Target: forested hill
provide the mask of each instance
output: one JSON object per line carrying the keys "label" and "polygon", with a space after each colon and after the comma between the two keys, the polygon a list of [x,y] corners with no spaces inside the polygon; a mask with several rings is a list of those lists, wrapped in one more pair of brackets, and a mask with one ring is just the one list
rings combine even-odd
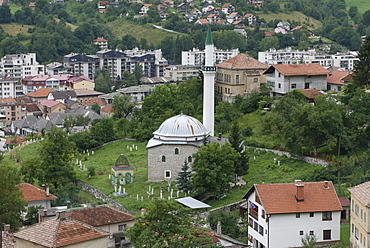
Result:
{"label": "forested hill", "polygon": [[[48,2],[44,0],[36,0],[36,8],[29,7],[31,0],[10,0],[10,4],[0,6],[0,55],[33,52],[37,52],[37,60],[43,64],[54,61],[61,61],[63,56],[73,52],[78,53],[95,54],[99,49],[91,42],[96,38],[103,37],[109,41],[109,49],[131,49],[136,46],[142,49],[152,49],[161,48],[166,59],[181,62],[181,51],[197,47],[203,50],[206,25],[195,24],[196,18],[191,22],[187,21],[186,15],[194,8],[201,10],[206,2],[197,0],[194,6],[190,6],[187,13],[178,13],[176,7],[182,1],[176,0],[173,8],[169,7],[165,10],[169,15],[165,20],[161,19],[157,7],[159,0],[148,0],[144,2],[152,5],[145,16],[138,16],[142,4],[120,1],[118,7],[108,6],[105,13],[99,13],[97,0],[90,2],[67,0],[63,3]],[[257,16],[256,24],[245,27],[248,38],[233,31],[234,26],[211,23],[216,47],[223,49],[239,48],[241,52],[248,51],[250,55],[256,56],[258,52],[272,47],[277,49],[291,46],[300,49],[319,47],[326,43],[330,44],[330,52],[334,53],[344,49],[357,50],[361,43],[361,37],[370,33],[370,6],[364,5],[358,0],[358,7],[355,0],[349,0],[347,4],[344,0],[291,0],[285,1],[265,0],[263,7],[257,7],[240,0],[218,0],[214,5],[218,8],[228,1],[235,7],[235,11],[243,16],[247,13],[252,13]],[[306,28],[285,34],[273,34],[271,38],[264,35],[266,31],[272,32],[279,21],[289,21],[292,28],[299,26]],[[177,35],[154,29],[152,24],[156,24],[165,28],[177,31],[184,35]],[[225,20],[227,15],[220,12],[220,19]],[[309,35],[317,37],[312,39]]]}

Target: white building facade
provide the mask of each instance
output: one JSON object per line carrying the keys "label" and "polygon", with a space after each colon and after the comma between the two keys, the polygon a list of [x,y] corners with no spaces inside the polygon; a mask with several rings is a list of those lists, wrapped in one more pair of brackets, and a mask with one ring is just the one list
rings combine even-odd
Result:
{"label": "white building facade", "polygon": [[298,179],[296,183],[278,184],[266,184],[254,185],[247,193],[244,198],[248,201],[240,206],[248,210],[248,244],[255,248],[277,248],[298,247],[302,246],[301,239],[307,235],[316,236],[316,245],[329,245],[340,241],[340,212],[342,209],[332,183],[330,182],[300,182]]}
{"label": "white building facade", "polygon": [[[193,48],[193,50],[186,51],[182,51],[182,65],[200,65],[204,64],[205,58],[205,50],[202,51],[196,48]],[[224,50],[215,48],[214,50],[213,57],[213,61],[217,64],[234,57],[238,55],[240,53],[238,48],[229,50]]]}

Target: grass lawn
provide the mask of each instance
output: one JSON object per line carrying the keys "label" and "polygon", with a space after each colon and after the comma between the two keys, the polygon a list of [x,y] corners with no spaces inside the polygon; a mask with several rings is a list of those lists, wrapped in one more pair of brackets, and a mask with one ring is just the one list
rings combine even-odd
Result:
{"label": "grass lawn", "polygon": [[167,37],[171,37],[176,38],[178,34],[172,34],[168,32],[162,30],[156,29],[151,25],[147,24],[148,25],[137,25],[126,20],[118,19],[115,21],[107,24],[112,30],[114,36],[120,39],[125,35],[131,35],[135,37],[139,42],[141,38],[147,39],[148,45],[151,44],[157,47],[163,39]]}
{"label": "grass lawn", "polygon": [[361,13],[363,13],[370,9],[370,5],[368,0],[346,0],[346,5],[348,8],[352,6],[356,6],[358,7],[358,11]]}
{"label": "grass lawn", "polygon": [[282,21],[288,20],[292,20],[299,21],[303,24],[309,25],[308,26],[312,29],[316,29],[320,27],[321,27],[322,23],[319,21],[313,18],[307,16],[300,12],[296,11],[293,11],[289,13],[279,12],[281,13],[276,13],[268,12],[268,14],[264,14],[263,12],[256,12],[256,16],[257,15],[261,18],[263,18],[268,22],[272,20],[279,19],[284,20]]}
{"label": "grass lawn", "polygon": [[342,244],[346,246],[350,247],[350,224],[341,224],[340,229],[340,239]]}
{"label": "grass lawn", "polygon": [[0,25],[6,33],[11,34],[9,35],[15,36],[19,33],[21,33],[25,35],[31,35],[27,32],[29,28],[34,27],[30,25],[17,24],[13,23],[8,23],[10,24],[2,24]]}

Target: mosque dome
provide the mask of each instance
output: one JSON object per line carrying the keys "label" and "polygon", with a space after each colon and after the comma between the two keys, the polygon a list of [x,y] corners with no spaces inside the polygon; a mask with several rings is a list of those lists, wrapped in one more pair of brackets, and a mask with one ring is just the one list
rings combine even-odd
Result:
{"label": "mosque dome", "polygon": [[115,166],[129,166],[129,163],[126,157],[122,154],[121,154],[116,161]]}
{"label": "mosque dome", "polygon": [[170,118],[164,121],[158,129],[153,133],[155,136],[168,137],[191,137],[209,135],[209,131],[205,127],[199,120],[187,115],[181,114]]}

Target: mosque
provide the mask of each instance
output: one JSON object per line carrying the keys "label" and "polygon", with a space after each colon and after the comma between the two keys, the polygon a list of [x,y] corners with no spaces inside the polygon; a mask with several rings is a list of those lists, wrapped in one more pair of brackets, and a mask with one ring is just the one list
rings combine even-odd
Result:
{"label": "mosque", "polygon": [[170,118],[164,121],[158,129],[153,134],[153,138],[150,139],[147,145],[148,167],[148,182],[169,181],[175,181],[185,161],[191,166],[193,159],[193,154],[197,152],[204,142],[204,138],[208,141],[212,140],[216,140],[220,141],[221,138],[214,137],[214,81],[216,70],[213,59],[214,47],[210,28],[208,28],[207,36],[205,44],[205,64],[202,68],[204,79],[203,110],[203,124],[195,118],[181,114]]}

